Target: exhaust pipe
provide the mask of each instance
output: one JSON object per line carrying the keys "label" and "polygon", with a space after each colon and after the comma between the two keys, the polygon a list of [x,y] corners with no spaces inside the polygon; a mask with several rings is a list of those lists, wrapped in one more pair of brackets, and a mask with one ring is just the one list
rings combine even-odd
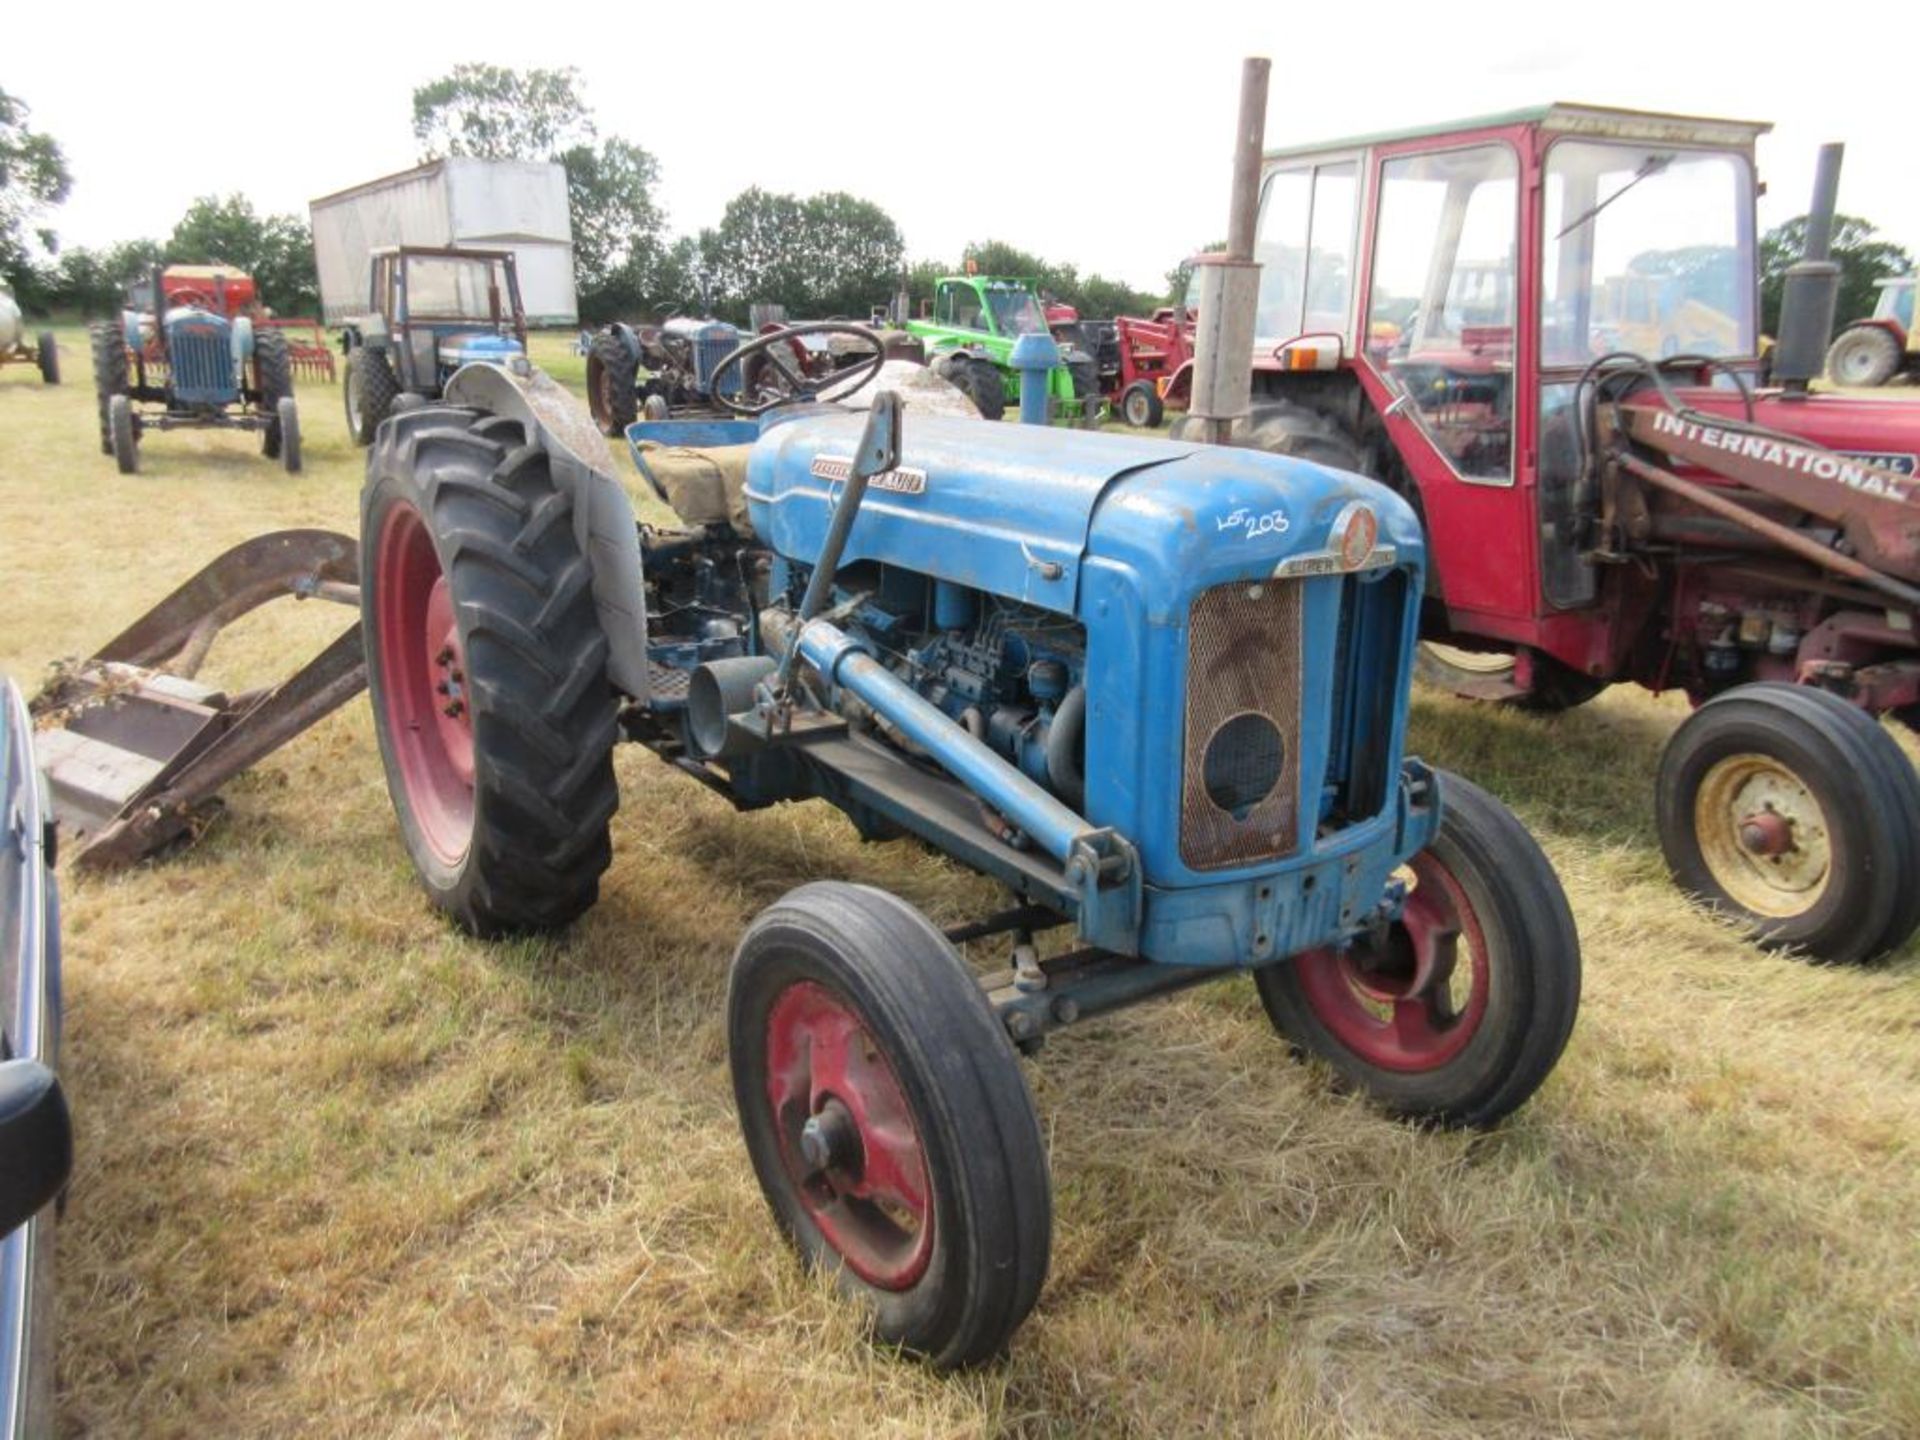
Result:
{"label": "exhaust pipe", "polygon": [[1830,257],[1843,145],[1830,142],[1819,149],[1812,205],[1808,217],[1803,258],[1788,269],[1784,282],[1778,339],[1773,355],[1772,376],[1789,396],[1805,397],[1810,381],[1822,373],[1837,306],[1842,269]]}

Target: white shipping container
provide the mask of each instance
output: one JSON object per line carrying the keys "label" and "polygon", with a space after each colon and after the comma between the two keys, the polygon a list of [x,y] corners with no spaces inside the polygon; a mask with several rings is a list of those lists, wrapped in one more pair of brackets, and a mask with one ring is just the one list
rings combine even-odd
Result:
{"label": "white shipping container", "polygon": [[336,326],[369,311],[369,251],[383,245],[459,246],[513,250],[528,325],[572,328],[578,322],[565,169],[555,162],[494,161],[454,156],[310,201],[310,211],[324,322]]}

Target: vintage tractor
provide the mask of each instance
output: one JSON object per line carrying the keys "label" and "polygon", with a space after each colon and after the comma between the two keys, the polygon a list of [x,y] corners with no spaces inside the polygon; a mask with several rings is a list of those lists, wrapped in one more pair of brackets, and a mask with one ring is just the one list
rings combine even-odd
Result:
{"label": "vintage tractor", "polygon": [[346,355],[342,389],[348,433],[356,445],[370,445],[379,425],[392,412],[439,398],[448,378],[466,362],[502,364],[526,354],[527,332],[514,255],[512,251],[402,245],[375,248],[369,256],[369,311],[345,327],[343,343]]}
{"label": "vintage tractor", "polygon": [[1826,355],[1826,376],[1837,385],[1868,387],[1883,385],[1900,375],[1920,374],[1920,332],[1915,325],[1916,292],[1920,292],[1920,278],[1905,276],[1880,281],[1878,299],[1872,316],[1849,323],[1833,341]]}
{"label": "vintage tractor", "polygon": [[[931,367],[966,393],[986,419],[1000,419],[1009,400],[1018,401],[1019,379],[1012,358],[1016,341],[1029,334],[1050,335],[1051,328],[1031,282],[1017,278],[965,275],[938,280],[930,318],[908,321],[906,329],[923,340]],[[1060,419],[1091,425],[1097,421],[1102,407],[1097,356],[1067,342],[1049,377],[1050,405]]]}
{"label": "vintage tractor", "polygon": [[55,337],[51,331],[40,331],[33,346],[27,343],[27,332],[22,312],[11,293],[0,288],[0,366],[15,363],[30,363],[36,366],[45,384],[56,385],[60,383],[59,358]]}
{"label": "vintage tractor", "polygon": [[[721,413],[712,383],[720,362],[741,346],[744,332],[725,321],[677,316],[658,326],[631,326],[620,322],[601,327],[588,343],[587,388],[591,415],[603,434],[616,437],[642,416],[656,422],[674,414]],[[735,394],[740,389],[741,375],[737,369],[729,375]]]}
{"label": "vintage tractor", "polygon": [[1461,694],[1549,711],[1578,704],[1619,679],[1683,691],[1700,707],[1670,740],[1655,787],[1662,848],[1680,886],[1748,926],[1762,942],[1840,962],[1899,949],[1920,923],[1920,779],[1875,714],[1920,718],[1920,484],[1920,408],[1807,393],[1830,329],[1836,272],[1824,255],[1838,156],[1817,199],[1805,284],[1824,287],[1824,305],[1790,304],[1771,371],[1780,388],[1758,386],[1754,141],[1765,125],[1554,104],[1538,111],[1269,153],[1259,220],[1252,412],[1234,424],[1232,442],[1375,475],[1416,507],[1429,539],[1422,675]]}
{"label": "vintage tractor", "polygon": [[[741,809],[825,799],[868,840],[911,838],[1005,884],[1008,909],[943,931],[900,898],[856,884],[808,883],[751,923],[734,956],[726,1020],[736,1101],[752,1164],[785,1236],[870,1309],[878,1336],[948,1367],[998,1351],[1034,1303],[1047,1269],[1051,1212],[1046,1146],[1015,1055],[1075,1022],[1203,981],[1249,972],[1285,1040],[1397,1113],[1436,1123],[1486,1126],[1527,1100],[1552,1068],[1575,1020],[1578,938],[1557,878],[1531,837],[1495,800],[1402,751],[1426,559],[1413,509],[1373,481],[1282,458],[1151,440],[908,413],[884,390],[864,417],[798,387],[761,417],[744,469],[681,503],[682,529],[640,527],[601,437],[576,402],[537,370],[465,368],[438,405],[394,415],[379,429],[362,498],[361,592],[370,697],[401,838],[431,902],[480,936],[563,926],[595,903],[618,798],[611,750],[624,737]],[[978,979],[956,946],[997,946],[1007,969]],[[714,381],[785,343],[778,332],[734,351]]]}
{"label": "vintage tractor", "polygon": [[138,472],[138,444],[147,430],[214,428],[261,432],[263,454],[294,474],[301,469],[300,431],[287,341],[277,330],[256,327],[247,312],[253,302],[252,280],[240,272],[209,266],[156,266],[117,321],[96,321],[90,328],[101,451],[114,457],[122,474]]}

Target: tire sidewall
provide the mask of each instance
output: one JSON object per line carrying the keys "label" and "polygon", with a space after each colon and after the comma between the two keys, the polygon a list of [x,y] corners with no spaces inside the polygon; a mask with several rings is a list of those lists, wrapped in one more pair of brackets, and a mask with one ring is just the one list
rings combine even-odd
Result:
{"label": "tire sidewall", "polygon": [[[1823,938],[1844,930],[1877,937],[1889,927],[1895,890],[1874,868],[1874,855],[1891,853],[1891,841],[1883,835],[1865,779],[1837,746],[1820,738],[1807,721],[1781,708],[1770,715],[1752,708],[1762,702],[1751,697],[1730,697],[1705,706],[1684,722],[1663,753],[1658,775],[1656,803],[1662,847],[1671,872],[1681,888],[1752,927],[1759,936],[1772,944],[1820,947]],[[1715,763],[1738,754],[1767,754],[1787,766],[1815,797],[1826,820],[1831,854],[1826,891],[1798,916],[1776,917],[1755,914],[1725,892],[1705,861],[1695,824],[1695,798],[1707,773]]]}

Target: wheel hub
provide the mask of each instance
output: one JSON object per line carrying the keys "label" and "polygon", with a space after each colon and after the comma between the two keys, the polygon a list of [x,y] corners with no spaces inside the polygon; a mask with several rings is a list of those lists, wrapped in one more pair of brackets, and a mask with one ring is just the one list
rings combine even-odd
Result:
{"label": "wheel hub", "polygon": [[1399,919],[1374,936],[1364,937],[1345,949],[1312,951],[1293,960],[1314,1013],[1338,1041],[1365,1062],[1391,1071],[1416,1072],[1437,1069],[1457,1057],[1469,1045],[1486,1011],[1489,989],[1489,951],[1479,919],[1458,880],[1428,851],[1414,858],[1409,867],[1413,884]]}
{"label": "wheel hub", "polygon": [[767,1086],[789,1181],[826,1242],[858,1277],[883,1290],[906,1290],[924,1273],[932,1253],[934,1210],[928,1165],[915,1119],[893,1067],[852,1005],[822,984],[804,980],[784,990],[770,1012],[767,1030]]}
{"label": "wheel hub", "polygon": [[475,752],[469,683],[451,592],[424,518],[413,505],[401,503],[389,509],[382,524],[375,560],[375,611],[382,698],[381,719],[407,809],[426,844],[441,862],[454,866],[464,858],[472,838],[475,778]]}
{"label": "wheel hub", "polygon": [[1833,851],[1827,817],[1809,786],[1782,761],[1770,755],[1745,753],[1724,757],[1707,770],[1695,795],[1694,823],[1701,854],[1715,881],[1733,902],[1753,914],[1782,918],[1803,914],[1820,900],[1828,883]]}

